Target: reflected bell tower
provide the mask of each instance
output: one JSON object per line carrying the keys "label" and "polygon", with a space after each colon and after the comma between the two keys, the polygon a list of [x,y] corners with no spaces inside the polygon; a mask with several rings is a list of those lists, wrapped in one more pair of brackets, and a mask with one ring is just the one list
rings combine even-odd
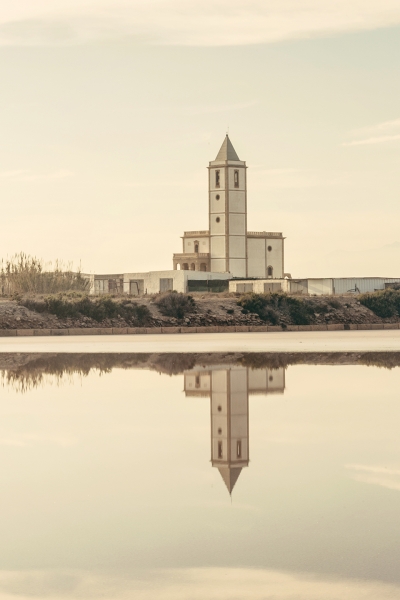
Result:
{"label": "reflected bell tower", "polygon": [[249,395],[283,394],[285,387],[285,368],[271,369],[267,368],[255,369],[243,366],[214,365],[195,368],[184,373],[184,389],[186,397],[210,397],[211,427],[211,460],[212,466],[217,468],[230,494],[231,494],[243,468],[249,466]]}
{"label": "reflected bell tower", "polygon": [[243,467],[247,467],[249,463],[249,434],[247,369],[239,368],[211,371],[210,393],[211,397],[211,461],[213,467],[217,467],[223,479],[230,494],[231,494]]}

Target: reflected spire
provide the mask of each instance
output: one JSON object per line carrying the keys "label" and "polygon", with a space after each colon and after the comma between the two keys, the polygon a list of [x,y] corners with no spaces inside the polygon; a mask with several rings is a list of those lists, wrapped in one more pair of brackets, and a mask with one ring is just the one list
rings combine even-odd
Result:
{"label": "reflected spire", "polygon": [[242,467],[232,467],[226,466],[228,467],[217,467],[225,484],[230,494],[231,494],[236,483],[242,470]]}

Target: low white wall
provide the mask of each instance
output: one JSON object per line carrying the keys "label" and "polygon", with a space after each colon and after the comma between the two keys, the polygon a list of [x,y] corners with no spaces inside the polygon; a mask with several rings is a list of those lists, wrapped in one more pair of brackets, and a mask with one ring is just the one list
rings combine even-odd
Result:
{"label": "low white wall", "polygon": [[333,295],[333,280],[328,278],[320,279],[313,279],[308,279],[308,293],[311,295]]}
{"label": "low white wall", "polygon": [[161,271],[139,273],[130,273],[124,274],[124,292],[130,294],[130,281],[143,280],[144,283],[143,290],[145,294],[155,294],[160,293],[160,279],[172,279],[172,289],[178,292],[187,293],[187,280],[208,280],[212,279],[216,280],[221,279],[227,280],[232,276],[228,273],[217,273],[194,271],[173,270]]}
{"label": "low white wall", "polygon": [[124,274],[124,292],[128,294],[130,293],[130,281],[143,280],[143,290],[145,294],[155,294],[160,292],[160,279],[172,279],[172,289],[178,292],[185,292],[185,271],[169,270],[165,271],[138,273],[128,273]]}
{"label": "low white wall", "polygon": [[246,292],[261,293],[265,293],[265,283],[269,286],[274,283],[276,288],[280,285],[280,290],[284,292],[289,292],[288,281],[290,280],[284,279],[269,279],[260,279],[250,280],[246,279],[240,280],[241,279],[230,280],[229,285],[229,292],[238,293],[244,293],[241,286],[246,285]]}

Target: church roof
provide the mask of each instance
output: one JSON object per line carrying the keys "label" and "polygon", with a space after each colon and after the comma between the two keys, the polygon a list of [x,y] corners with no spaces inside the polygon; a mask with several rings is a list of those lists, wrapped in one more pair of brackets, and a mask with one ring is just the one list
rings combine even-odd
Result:
{"label": "church roof", "polygon": [[225,466],[227,467],[219,467],[218,469],[223,479],[230,494],[231,494],[234,487],[238,479],[242,469],[241,467],[231,467]]}
{"label": "church roof", "polygon": [[215,160],[218,161],[240,161],[240,160],[229,138],[228,134],[227,134]]}

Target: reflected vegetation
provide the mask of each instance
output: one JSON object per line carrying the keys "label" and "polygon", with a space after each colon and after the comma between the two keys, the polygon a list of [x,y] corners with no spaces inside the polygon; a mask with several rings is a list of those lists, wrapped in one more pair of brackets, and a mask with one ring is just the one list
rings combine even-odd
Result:
{"label": "reflected vegetation", "polygon": [[0,379],[3,386],[9,386],[23,393],[42,385],[53,384],[60,385],[69,381],[71,376],[77,374],[85,377],[94,371],[103,374],[109,373],[116,369],[147,369],[172,376],[182,374],[191,369],[212,367],[218,365],[240,366],[255,369],[284,369],[292,365],[363,365],[391,369],[400,366],[400,352],[377,353],[373,352],[357,353],[347,353],[334,352],[330,353],[212,353],[208,354],[170,353],[137,354],[127,353],[70,353],[66,354],[34,353],[0,353]]}

